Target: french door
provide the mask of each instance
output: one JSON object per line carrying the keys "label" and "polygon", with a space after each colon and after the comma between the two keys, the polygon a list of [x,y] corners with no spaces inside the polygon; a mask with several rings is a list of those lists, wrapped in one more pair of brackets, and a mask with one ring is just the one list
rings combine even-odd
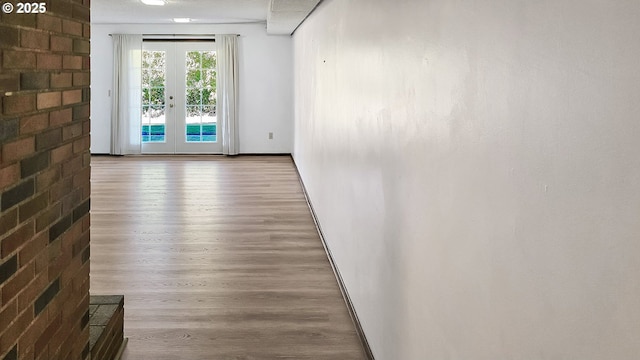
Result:
{"label": "french door", "polygon": [[216,68],[217,60],[214,42],[154,42],[143,42],[142,83],[142,108],[141,127],[142,153],[171,154],[185,154],[192,153],[215,154],[222,153],[222,143],[218,126],[216,107],[217,103]]}

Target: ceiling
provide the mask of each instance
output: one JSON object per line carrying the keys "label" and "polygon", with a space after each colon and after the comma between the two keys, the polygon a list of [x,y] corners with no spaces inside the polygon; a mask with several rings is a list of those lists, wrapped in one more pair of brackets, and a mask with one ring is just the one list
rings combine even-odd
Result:
{"label": "ceiling", "polygon": [[139,0],[91,0],[92,23],[126,23],[130,24],[159,23],[173,23],[172,18],[190,18],[194,24],[263,23],[267,23],[267,33],[272,34],[291,34],[321,0],[165,0],[166,4],[162,6],[150,6],[142,4]]}

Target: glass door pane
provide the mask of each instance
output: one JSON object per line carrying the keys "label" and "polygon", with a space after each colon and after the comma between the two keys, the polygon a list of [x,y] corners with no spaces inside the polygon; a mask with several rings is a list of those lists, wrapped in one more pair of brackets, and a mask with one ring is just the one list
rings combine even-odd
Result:
{"label": "glass door pane", "polygon": [[187,94],[186,109],[186,120],[185,133],[187,142],[216,142],[217,138],[216,103],[217,99],[216,88],[216,64],[217,60],[215,51],[188,51],[186,54],[186,90]]}
{"label": "glass door pane", "polygon": [[166,74],[166,51],[159,51],[143,50],[142,69],[142,142],[166,142],[166,125],[165,102]]}
{"label": "glass door pane", "polygon": [[175,112],[172,103],[172,98],[175,93],[175,74],[174,43],[168,43],[144,42],[142,57],[142,101],[141,136],[143,153],[164,153],[168,154],[175,153]]}
{"label": "glass door pane", "polygon": [[177,144],[177,152],[216,153],[221,153],[221,142],[218,134],[217,109],[217,58],[214,42],[199,42],[197,43],[181,43],[177,45],[177,55],[184,64],[184,73],[182,86],[184,86],[184,104],[181,110],[185,112],[183,117],[178,116],[178,122],[183,121],[182,125],[177,125],[181,132],[181,139]]}

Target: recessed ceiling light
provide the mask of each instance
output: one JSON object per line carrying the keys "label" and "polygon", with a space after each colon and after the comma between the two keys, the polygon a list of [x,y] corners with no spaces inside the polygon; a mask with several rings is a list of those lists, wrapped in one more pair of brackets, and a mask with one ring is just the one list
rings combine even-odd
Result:
{"label": "recessed ceiling light", "polygon": [[163,0],[141,0],[142,3],[148,5],[157,6],[161,6],[165,5],[165,1]]}
{"label": "recessed ceiling light", "polygon": [[191,21],[191,19],[189,18],[174,18],[173,21],[177,23],[187,23]]}

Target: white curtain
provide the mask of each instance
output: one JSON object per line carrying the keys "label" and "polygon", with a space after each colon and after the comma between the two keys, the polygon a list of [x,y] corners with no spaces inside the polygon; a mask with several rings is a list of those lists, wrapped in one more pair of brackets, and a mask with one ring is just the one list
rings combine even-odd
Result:
{"label": "white curtain", "polygon": [[218,118],[219,122],[218,126],[221,127],[221,134],[223,154],[228,155],[237,155],[239,151],[239,139],[238,100],[238,52],[237,35],[216,35],[218,76]]}
{"label": "white curtain", "polygon": [[111,130],[111,154],[117,155],[136,154],[141,153],[141,90],[142,46],[142,35],[128,34],[112,34],[113,44],[113,72]]}

